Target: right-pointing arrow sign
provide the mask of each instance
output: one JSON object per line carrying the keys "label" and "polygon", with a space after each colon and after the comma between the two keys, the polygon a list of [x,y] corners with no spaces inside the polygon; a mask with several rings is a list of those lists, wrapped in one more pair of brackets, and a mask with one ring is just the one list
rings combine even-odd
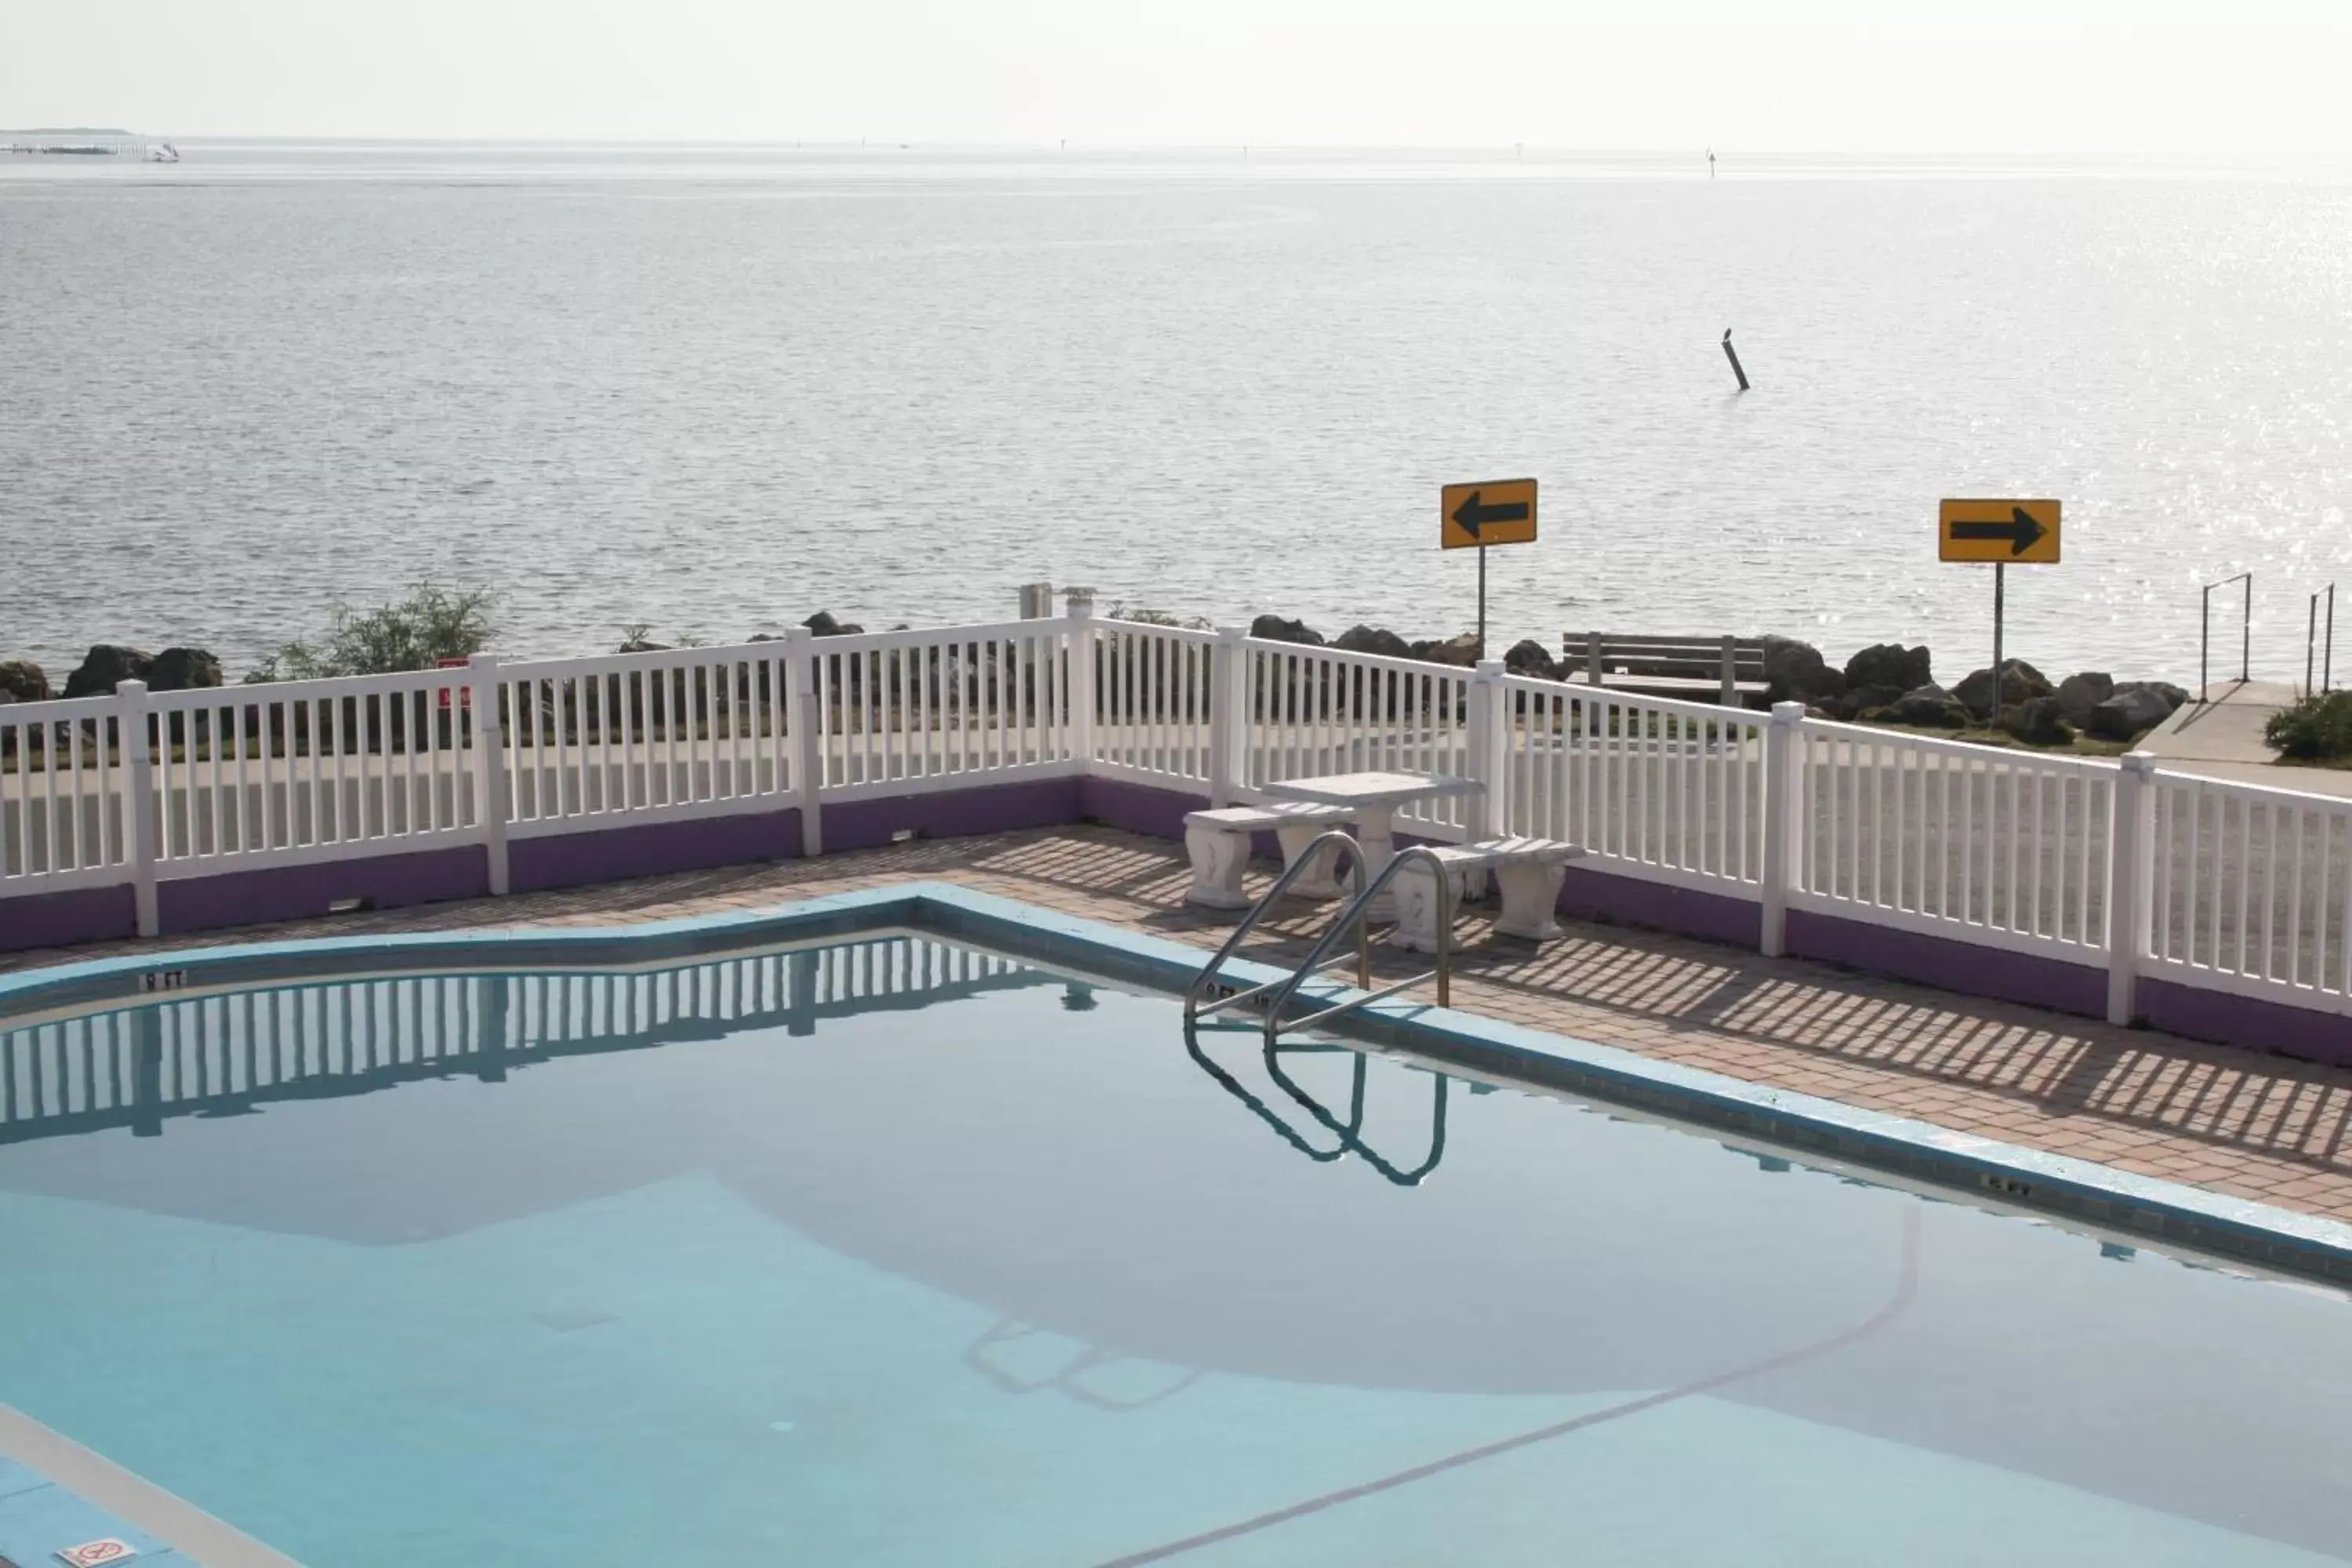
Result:
{"label": "right-pointing arrow sign", "polygon": [[1951,526],[1951,536],[1957,540],[1995,540],[2009,542],[2011,555],[2021,555],[2042,538],[2047,531],[2032,515],[2021,507],[2011,508],[2011,517],[2005,521],[1956,521]]}
{"label": "right-pointing arrow sign", "polygon": [[1993,563],[2054,564],[2060,560],[2061,504],[2055,500],[1944,500],[1939,508],[1939,556],[1944,561]]}

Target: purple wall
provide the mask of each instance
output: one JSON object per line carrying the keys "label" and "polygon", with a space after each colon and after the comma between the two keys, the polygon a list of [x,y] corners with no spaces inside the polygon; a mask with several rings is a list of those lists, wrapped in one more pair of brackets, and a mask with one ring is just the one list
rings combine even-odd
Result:
{"label": "purple wall", "polygon": [[159,929],[163,935],[322,915],[335,900],[356,898],[373,907],[389,907],[481,896],[489,890],[484,847],[476,844],[317,864],[260,868],[160,882],[157,888]]}
{"label": "purple wall", "polygon": [[2005,949],[1860,922],[1793,909],[1786,916],[1786,945],[1789,954],[1824,960],[1878,973],[1916,981],[1957,993],[1991,997],[2081,1015],[2104,1017],[2106,1003],[2106,969],[2015,952]]}
{"label": "purple wall", "polygon": [[1760,944],[1761,911],[1758,902],[1570,865],[1557,906],[1560,912],[1580,919],[1611,921],[1678,933],[1753,948]]}
{"label": "purple wall", "polygon": [[84,889],[0,900],[0,952],[15,952],[131,936],[136,932],[135,891],[128,885]]}
{"label": "purple wall", "polygon": [[[1082,816],[1124,830],[1168,839],[1181,839],[1183,835],[1183,817],[1187,813],[1205,808],[1209,804],[1208,795],[1181,793],[1121,781],[1087,778],[1080,781],[1079,812]],[[1280,853],[1273,834],[1257,835],[1259,852],[1271,856]]]}
{"label": "purple wall", "polygon": [[824,805],[821,815],[824,848],[830,853],[888,844],[902,832],[929,837],[944,837],[1074,823],[1080,817],[1080,779],[1062,776],[972,789]]}
{"label": "purple wall", "polygon": [[2339,1066],[2352,1065],[2352,1017],[2149,977],[2139,978],[2136,994],[2142,1017],[2149,1026],[2184,1037]]}
{"label": "purple wall", "polygon": [[802,846],[798,809],[782,811],[692,818],[679,821],[581,831],[548,837],[509,840],[510,890],[520,892],[596,884],[643,876],[798,857]]}

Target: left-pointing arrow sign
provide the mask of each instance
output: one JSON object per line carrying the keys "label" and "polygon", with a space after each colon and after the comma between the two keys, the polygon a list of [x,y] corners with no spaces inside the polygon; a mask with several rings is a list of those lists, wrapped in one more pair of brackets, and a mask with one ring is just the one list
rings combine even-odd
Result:
{"label": "left-pointing arrow sign", "polygon": [[1956,540],[2007,542],[2012,555],[2022,555],[2044,536],[2046,530],[2033,515],[2021,507],[2014,507],[2009,520],[1983,521],[1955,521],[1948,524],[1951,536]]}
{"label": "left-pointing arrow sign", "polygon": [[1473,548],[1484,550],[1490,546],[1531,543],[1538,540],[1538,483],[1532,478],[1465,482],[1442,486],[1439,512],[1439,544],[1444,549]]}
{"label": "left-pointing arrow sign", "polygon": [[1526,521],[1530,514],[1530,508],[1528,502],[1487,503],[1483,500],[1481,492],[1474,490],[1452,514],[1453,521],[1475,539],[1486,525]]}

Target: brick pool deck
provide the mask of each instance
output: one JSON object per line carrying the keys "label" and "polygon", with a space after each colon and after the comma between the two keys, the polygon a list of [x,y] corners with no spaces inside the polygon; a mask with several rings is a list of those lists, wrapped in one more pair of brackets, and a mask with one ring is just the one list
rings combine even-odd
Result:
{"label": "brick pool deck", "polygon": [[[1566,938],[1540,948],[1487,935],[1476,912],[1465,921],[1453,994],[1456,1007],[1766,1084],[2352,1223],[2352,1072],[2191,1041],[1667,935],[1570,921]],[[750,909],[909,879],[945,880],[1099,921],[1213,948],[1237,918],[1187,909],[1181,847],[1109,828],[1076,826],[923,841],[818,858],[659,876],[576,889],[352,914],[219,933],[206,942],[379,932],[607,924]],[[0,956],[0,970],[191,944],[189,939],[103,943]],[[1313,910],[1270,925],[1246,952],[1271,961],[1301,953],[1318,917]]]}

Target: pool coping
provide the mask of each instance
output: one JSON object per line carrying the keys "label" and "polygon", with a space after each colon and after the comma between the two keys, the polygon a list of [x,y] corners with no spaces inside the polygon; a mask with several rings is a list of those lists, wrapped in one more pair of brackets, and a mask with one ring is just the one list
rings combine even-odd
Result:
{"label": "pool coping", "polygon": [[[1891,1173],[2004,1207],[2041,1213],[2339,1286],[2352,1286],[2352,1226],[2324,1218],[1643,1056],[1633,1051],[1402,997],[1367,1005],[1328,1032],[1494,1078],[1556,1090]],[[963,940],[1010,955],[1154,991],[1182,993],[1206,961],[1202,949],[947,883],[913,880],[747,910],[618,925],[334,937],[145,953],[0,974],[0,1025],[27,1007],[131,1003],[171,993],[144,990],[145,976],[175,974],[183,984],[252,984],[303,976],[320,957],[373,958],[388,973],[565,966],[624,951],[634,960],[694,956],[748,937],[796,941],[848,937],[892,927]],[[1278,969],[1236,960],[1228,968],[1244,984],[1277,978]],[[1327,1004],[1356,994],[1347,986],[1320,982],[1301,999]]]}
{"label": "pool coping", "polygon": [[132,1562],[194,1568],[301,1568],[299,1563],[196,1506],[0,1401],[0,1547],[38,1554],[26,1559],[26,1567],[56,1562],[65,1549],[99,1539],[116,1538],[133,1549]]}

